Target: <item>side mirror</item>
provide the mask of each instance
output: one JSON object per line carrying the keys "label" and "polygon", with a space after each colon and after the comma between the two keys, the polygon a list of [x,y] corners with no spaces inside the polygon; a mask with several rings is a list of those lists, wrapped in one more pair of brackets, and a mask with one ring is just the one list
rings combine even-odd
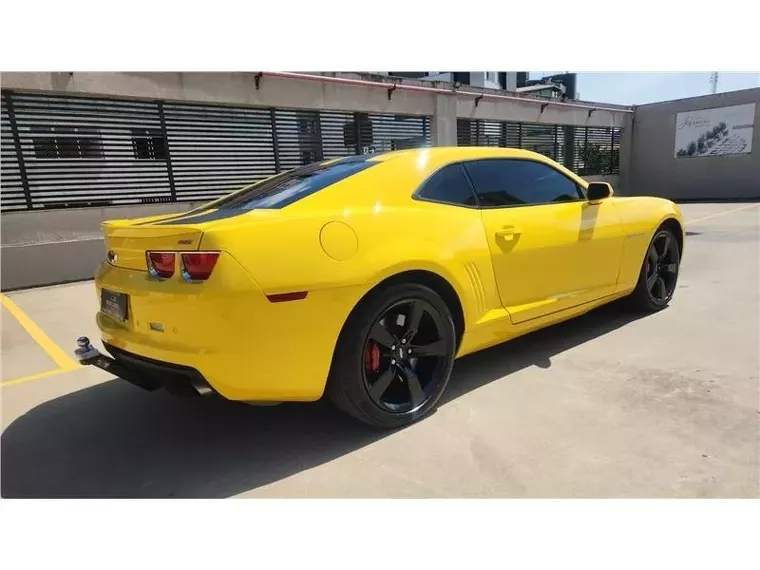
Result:
{"label": "side mirror", "polygon": [[612,187],[609,183],[603,182],[589,182],[586,192],[587,198],[590,202],[595,202],[603,200],[612,196],[614,192]]}

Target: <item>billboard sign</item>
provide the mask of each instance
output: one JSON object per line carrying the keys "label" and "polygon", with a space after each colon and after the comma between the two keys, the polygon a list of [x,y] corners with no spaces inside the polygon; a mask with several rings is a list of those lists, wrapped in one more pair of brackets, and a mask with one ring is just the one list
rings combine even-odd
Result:
{"label": "billboard sign", "polygon": [[674,156],[680,158],[728,155],[739,154],[749,154],[751,150],[755,113],[755,103],[723,107],[678,113],[676,119],[676,130]]}

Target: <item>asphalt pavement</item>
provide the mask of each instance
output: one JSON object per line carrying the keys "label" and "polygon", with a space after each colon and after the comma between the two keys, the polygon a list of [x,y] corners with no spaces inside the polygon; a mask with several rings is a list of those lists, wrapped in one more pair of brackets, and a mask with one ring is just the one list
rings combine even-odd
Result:
{"label": "asphalt pavement", "polygon": [[418,424],[396,432],[382,432],[358,424],[324,403],[256,407],[214,400],[180,400],[161,393],[146,393],[95,368],[78,368],[70,356],[77,336],[98,337],[94,317],[97,305],[92,282],[12,292],[2,296],[2,328],[0,476],[3,497],[602,497],[760,497],[760,391],[758,381],[760,342],[760,204],[683,204],[689,234],[677,292],[671,306],[662,313],[636,318],[612,306],[457,361],[448,392],[436,413]]}

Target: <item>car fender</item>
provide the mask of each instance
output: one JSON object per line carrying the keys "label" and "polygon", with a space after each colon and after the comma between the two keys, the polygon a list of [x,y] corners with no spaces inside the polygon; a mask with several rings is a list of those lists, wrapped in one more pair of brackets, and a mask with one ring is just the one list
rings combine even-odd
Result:
{"label": "car fender", "polygon": [[684,221],[680,208],[672,201],[662,198],[641,196],[614,198],[616,208],[620,216],[621,232],[624,237],[624,249],[618,281],[618,291],[627,291],[635,287],[644,257],[655,232],[662,224],[671,219],[676,221],[681,228],[681,243],[685,241]]}
{"label": "car fender", "polygon": [[[491,265],[490,255],[481,256],[477,259],[467,260],[448,258],[443,258],[434,244],[428,244],[428,255],[411,257],[403,260],[388,259],[371,276],[367,282],[367,293],[383,282],[403,273],[418,271],[428,272],[441,278],[449,284],[457,295],[462,308],[466,329],[473,323],[477,322],[489,309],[501,307]],[[425,251],[419,243],[416,251]]]}

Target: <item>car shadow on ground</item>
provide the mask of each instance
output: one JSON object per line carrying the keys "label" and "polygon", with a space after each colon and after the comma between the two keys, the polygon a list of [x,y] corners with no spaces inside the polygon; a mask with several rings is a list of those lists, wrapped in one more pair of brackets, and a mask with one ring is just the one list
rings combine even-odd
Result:
{"label": "car shadow on ground", "polygon": [[[162,498],[166,497],[207,498],[231,497],[330,461],[394,433],[372,429],[345,417],[325,402],[258,407],[217,400],[180,400],[158,393],[148,393],[116,379],[41,404],[13,422],[2,434],[0,453],[2,496],[6,498]],[[458,360],[450,385],[440,405],[528,366],[549,367],[554,355],[619,328],[638,318],[612,304],[572,320]]]}

